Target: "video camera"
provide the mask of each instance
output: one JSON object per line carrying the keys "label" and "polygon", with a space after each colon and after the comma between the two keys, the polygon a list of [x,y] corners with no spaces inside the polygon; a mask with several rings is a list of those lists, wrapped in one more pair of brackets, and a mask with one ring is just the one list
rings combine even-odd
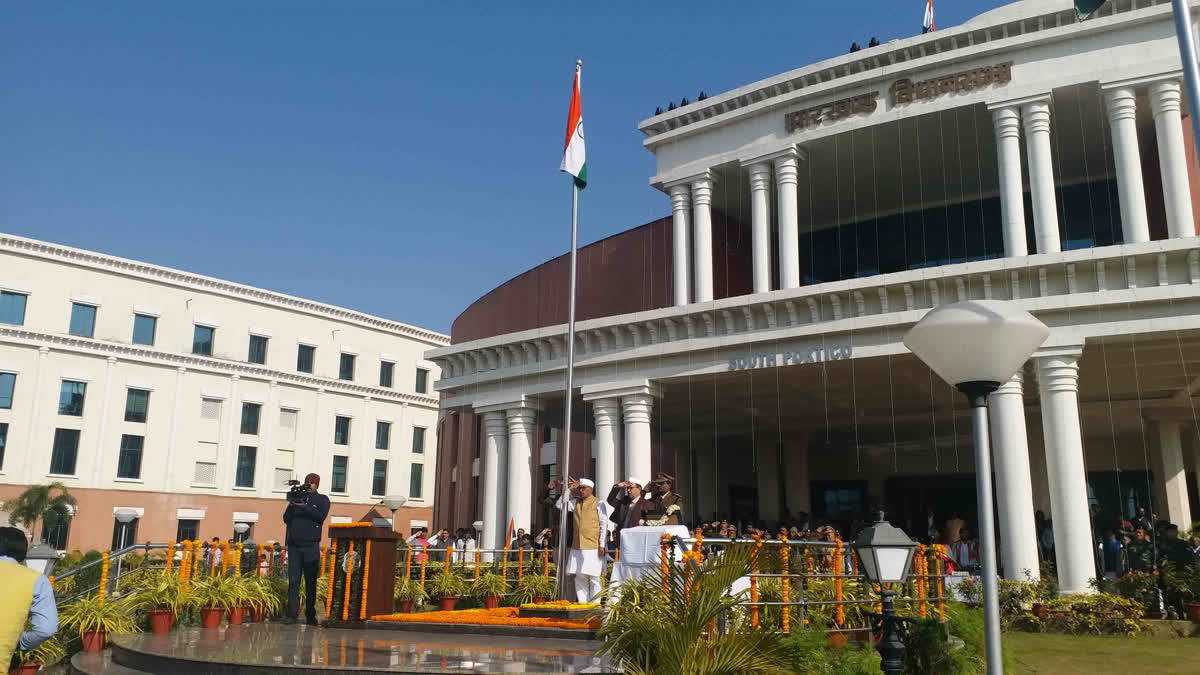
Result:
{"label": "video camera", "polygon": [[286,498],[289,503],[296,504],[305,504],[309,495],[312,494],[312,490],[307,483],[302,483],[298,480],[293,479],[288,481],[288,485],[291,486],[287,494]]}

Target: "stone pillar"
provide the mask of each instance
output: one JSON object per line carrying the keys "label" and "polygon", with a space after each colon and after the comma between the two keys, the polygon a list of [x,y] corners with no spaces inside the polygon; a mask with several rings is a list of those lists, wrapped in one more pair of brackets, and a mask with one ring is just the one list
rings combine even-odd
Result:
{"label": "stone pillar", "polygon": [[760,439],[755,448],[756,460],[754,465],[758,495],[758,516],[760,520],[771,521],[779,521],[781,517],[780,482],[782,476],[779,463],[779,447],[776,439],[772,438],[768,440]]}
{"label": "stone pillar", "polygon": [[1191,512],[1181,438],[1181,424],[1175,421],[1158,421],[1153,423],[1157,432],[1159,449],[1157,456],[1158,463],[1153,469],[1160,494],[1156,508],[1160,518],[1164,518],[1180,526],[1181,530],[1185,530],[1191,525]]}
{"label": "stone pillar", "polygon": [[1036,253],[1060,252],[1061,248],[1054,181],[1050,136],[1050,116],[1049,99],[1024,104],[1022,111],[1025,126],[1030,181],[1037,248]]}
{"label": "stone pillar", "polygon": [[798,197],[797,193],[798,171],[798,153],[794,148],[775,159],[776,182],[779,234],[780,284],[781,289],[799,288],[801,281],[798,223]]}
{"label": "stone pillar", "polygon": [[1178,80],[1173,79],[1150,84],[1149,91],[1156,132],[1169,238],[1196,237],[1196,231],[1193,219],[1187,160],[1186,156],[1181,115],[1181,88]]}
{"label": "stone pillar", "polygon": [[1060,592],[1065,595],[1090,592],[1089,581],[1096,576],[1095,556],[1093,550],[1078,404],[1078,361],[1081,351],[1058,350],[1052,354],[1036,357],[1051,506],[1056,559]]}
{"label": "stone pillar", "polygon": [[783,461],[786,479],[785,486],[785,501],[788,510],[793,517],[801,511],[812,514],[811,499],[811,489],[808,465],[809,461],[809,435],[805,433],[798,438],[785,443]]}
{"label": "stone pillar", "polygon": [[1144,242],[1150,240],[1136,124],[1136,97],[1132,87],[1124,86],[1105,90],[1105,99],[1111,130],[1124,243]]}
{"label": "stone pillar", "polygon": [[992,434],[993,460],[996,482],[996,498],[1004,577],[1012,580],[1037,579],[1040,572],[1034,520],[1033,495],[1022,386],[1023,374],[1019,372],[990,396],[989,415]]}
{"label": "stone pillar", "polygon": [[[237,442],[241,417],[241,402],[239,398],[239,385],[241,376],[233,373],[230,377],[231,383],[228,412],[223,420],[226,426],[221,443],[218,447],[218,492],[231,493],[235,474],[238,453]],[[349,490],[349,467],[348,470],[347,490]]]}
{"label": "stone pillar", "polygon": [[759,293],[771,291],[770,275],[771,256],[769,234],[770,236],[770,192],[771,170],[770,164],[763,162],[750,165],[749,170],[751,192],[752,228],[752,267],[753,293]]}
{"label": "stone pillar", "polygon": [[[533,469],[532,436],[535,411],[528,408],[513,408],[506,411],[509,437],[507,502],[508,506],[507,517],[514,520],[514,532],[519,528],[524,528],[527,532],[531,530],[532,503],[533,499],[532,473]],[[506,517],[504,527],[509,523]],[[563,433],[570,433],[564,429]]]}
{"label": "stone pillar", "polygon": [[507,519],[504,514],[507,510],[508,460],[508,434],[505,413],[500,410],[483,413],[484,433],[485,437],[482,456],[483,474],[483,496],[481,504],[481,519],[484,524],[481,536],[480,547],[487,549],[502,548],[498,544],[504,536]]}
{"label": "stone pillar", "polygon": [[694,302],[707,302],[713,300],[713,264],[711,207],[713,178],[705,177],[691,183],[691,194],[694,212],[694,237],[693,241],[695,278]]}
{"label": "stone pillar", "polygon": [[993,121],[995,130],[999,171],[999,186],[1002,216],[1002,230],[1005,255],[1011,257],[1028,255],[1026,233],[1020,149],[1020,114],[1017,106],[1006,106],[993,110]]}
{"label": "stone pillar", "polygon": [[609,490],[614,483],[625,479],[616,473],[616,459],[615,436],[619,433],[620,405],[615,398],[603,398],[592,401],[595,424],[596,468],[595,483],[595,491],[600,499],[606,498]]}
{"label": "stone pillar", "polygon": [[[164,463],[164,474],[162,483],[165,492],[174,492],[176,482],[172,480],[172,476],[177,475],[173,460],[175,454],[182,412],[183,400],[183,388],[184,378],[187,368],[182,366],[176,369],[177,374],[175,384],[174,396],[172,406],[171,430]],[[187,474],[186,466],[181,473]]]}
{"label": "stone pillar", "polygon": [[670,187],[673,216],[673,261],[674,283],[674,306],[681,306],[689,303],[689,271],[690,187],[686,184]]}
{"label": "stone pillar", "polygon": [[647,482],[653,478],[651,459],[651,429],[650,425],[653,402],[653,396],[648,393],[627,394],[621,397],[622,412],[625,423],[625,467],[628,474]]}
{"label": "stone pillar", "polygon": [[[103,454],[106,441],[110,404],[112,398],[111,385],[113,369],[117,361],[116,357],[111,356],[106,358],[106,366],[104,378],[101,385],[102,405],[101,419],[96,441],[93,471],[93,486],[101,487],[101,469],[103,465]],[[144,472],[146,463],[143,456],[142,468]],[[114,469],[113,477],[117,476]]]}

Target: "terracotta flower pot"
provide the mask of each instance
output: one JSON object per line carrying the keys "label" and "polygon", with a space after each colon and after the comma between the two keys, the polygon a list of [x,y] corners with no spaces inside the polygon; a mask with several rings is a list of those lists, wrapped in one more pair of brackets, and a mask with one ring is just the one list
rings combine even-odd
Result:
{"label": "terracotta flower pot", "polygon": [[455,605],[459,597],[444,597],[439,599],[439,607],[441,611],[450,611],[454,610]]}
{"label": "terracotta flower pot", "polygon": [[414,609],[415,601],[413,600],[400,600],[400,613],[413,613]]}
{"label": "terracotta flower pot", "polygon": [[256,622],[261,622],[265,621],[266,615],[266,611],[261,609],[252,609],[250,613],[251,621]]}
{"label": "terracotta flower pot", "polygon": [[531,599],[534,604],[541,604],[546,602],[547,598],[544,596],[536,596]]}
{"label": "terracotta flower pot", "polygon": [[33,675],[42,667],[42,662],[33,662],[16,664],[13,668],[9,670],[9,675]]}
{"label": "terracotta flower pot", "polygon": [[1184,603],[1185,613],[1189,620],[1195,623],[1200,623],[1200,603]]}
{"label": "terracotta flower pot", "polygon": [[849,640],[849,635],[846,633],[828,633],[828,639],[831,645],[837,648],[845,647]]}
{"label": "terracotta flower pot", "polygon": [[500,596],[485,596],[484,599],[485,607],[488,609],[494,609],[498,608],[500,600]]}
{"label": "terracotta flower pot", "polygon": [[88,631],[81,634],[82,648],[84,652],[98,652],[102,651],[106,642],[106,632],[102,631]]}
{"label": "terracotta flower pot", "polygon": [[235,607],[233,608],[229,608],[228,612],[229,616],[229,623],[232,625],[239,625],[243,623],[246,615],[246,607]]}
{"label": "terracotta flower pot", "polygon": [[223,608],[210,607],[200,609],[201,617],[201,624],[203,628],[219,628],[221,620],[225,612]]}
{"label": "terracotta flower pot", "polygon": [[175,614],[173,610],[167,609],[152,609],[147,611],[150,621],[153,633],[166,633],[170,631],[175,621]]}

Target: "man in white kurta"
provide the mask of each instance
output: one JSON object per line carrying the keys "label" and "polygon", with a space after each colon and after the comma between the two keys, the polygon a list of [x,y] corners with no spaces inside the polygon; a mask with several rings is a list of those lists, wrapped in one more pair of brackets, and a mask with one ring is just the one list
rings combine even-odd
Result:
{"label": "man in white kurta", "polygon": [[564,573],[573,575],[577,603],[595,602],[602,590],[601,578],[604,572],[609,518],[609,508],[607,503],[594,497],[594,482],[587,478],[569,482],[570,496],[564,495],[559,498],[557,505],[561,510],[564,506],[572,515],[569,549]]}

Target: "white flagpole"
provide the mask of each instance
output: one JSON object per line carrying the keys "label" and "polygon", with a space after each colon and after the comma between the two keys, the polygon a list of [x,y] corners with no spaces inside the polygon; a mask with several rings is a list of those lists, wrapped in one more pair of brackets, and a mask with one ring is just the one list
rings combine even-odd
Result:
{"label": "white flagpole", "polygon": [[1198,70],[1191,16],[1187,2],[1183,0],[1173,0],[1172,3],[1177,37],[1186,87],[1193,133],[1195,141],[1200,142],[1200,74]]}
{"label": "white flagpole", "polygon": [[[568,511],[566,507],[568,488],[568,473],[572,422],[573,382],[573,373],[575,353],[576,265],[577,241],[577,211],[579,190],[577,182],[572,176],[571,240],[569,274],[569,291],[565,403],[564,422],[558,473],[562,486],[563,501],[560,508],[558,545],[556,552],[557,598],[566,599],[567,588],[565,569],[568,544],[567,539],[567,525]],[[581,71],[581,60],[576,60],[577,74]]]}

